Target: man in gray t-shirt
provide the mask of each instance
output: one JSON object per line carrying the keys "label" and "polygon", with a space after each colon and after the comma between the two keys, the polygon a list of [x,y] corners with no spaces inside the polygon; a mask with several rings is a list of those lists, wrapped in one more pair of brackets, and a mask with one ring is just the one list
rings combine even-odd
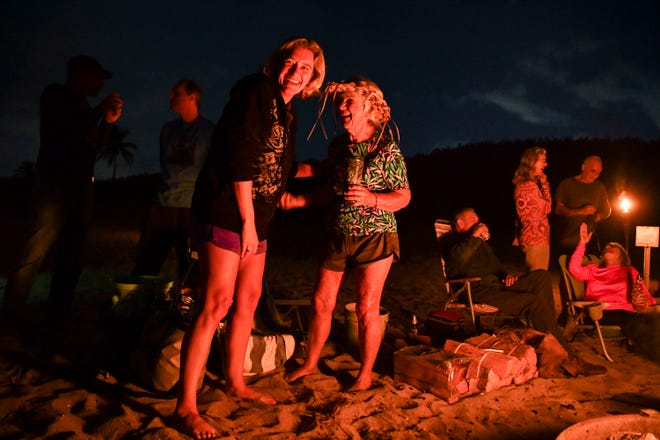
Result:
{"label": "man in gray t-shirt", "polygon": [[[563,254],[572,254],[579,241],[580,236],[579,232],[580,224],[584,222],[588,225],[589,232],[595,232],[598,222],[609,217],[611,213],[611,209],[606,189],[602,183],[597,180],[603,168],[602,161],[599,156],[589,156],[583,161],[579,175],[561,181],[554,195],[555,205],[554,213],[557,217],[557,223],[551,235],[558,251]],[[598,247],[597,239],[592,241]],[[592,249],[591,252],[598,252],[598,249]]]}

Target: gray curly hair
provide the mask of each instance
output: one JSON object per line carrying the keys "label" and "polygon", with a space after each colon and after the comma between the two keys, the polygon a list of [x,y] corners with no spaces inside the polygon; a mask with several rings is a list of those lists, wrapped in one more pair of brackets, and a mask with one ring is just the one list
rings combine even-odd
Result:
{"label": "gray curly hair", "polygon": [[317,126],[320,126],[323,135],[327,140],[328,136],[322,118],[322,117],[329,99],[336,107],[343,95],[347,93],[354,93],[365,97],[365,111],[368,121],[376,128],[379,133],[379,141],[386,131],[390,138],[400,142],[400,135],[398,127],[391,117],[391,108],[384,98],[384,94],[378,85],[371,80],[364,77],[356,77],[350,80],[329,83],[323,91],[319,100],[319,105],[317,111],[317,118],[310,131],[307,137],[308,142]]}
{"label": "gray curly hair", "polygon": [[377,128],[381,128],[389,122],[391,118],[391,108],[384,98],[383,92],[375,82],[363,77],[357,77],[347,81],[330,83],[325,88],[323,94],[331,99],[334,104],[341,96],[347,93],[355,93],[365,98],[365,108],[368,120]]}

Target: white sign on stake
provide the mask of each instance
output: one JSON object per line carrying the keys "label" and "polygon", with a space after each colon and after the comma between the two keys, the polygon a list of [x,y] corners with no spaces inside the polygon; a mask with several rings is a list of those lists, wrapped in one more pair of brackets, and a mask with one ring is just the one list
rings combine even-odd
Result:
{"label": "white sign on stake", "polygon": [[646,286],[649,286],[650,280],[650,254],[651,247],[659,248],[660,227],[644,226],[636,226],[636,246],[640,247],[644,247],[644,255],[643,278]]}
{"label": "white sign on stake", "polygon": [[636,238],[635,245],[639,247],[659,247],[660,227],[644,226],[636,226]]}

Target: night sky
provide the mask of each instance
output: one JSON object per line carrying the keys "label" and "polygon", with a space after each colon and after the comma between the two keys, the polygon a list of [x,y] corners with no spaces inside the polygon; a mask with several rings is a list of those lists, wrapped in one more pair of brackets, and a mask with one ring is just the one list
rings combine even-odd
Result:
{"label": "night sky", "polygon": [[[183,76],[199,81],[204,91],[202,114],[216,122],[227,99],[229,89],[240,77],[258,70],[281,41],[294,34],[315,38],[326,51],[327,80],[347,79],[357,74],[368,76],[382,87],[401,132],[401,147],[406,156],[477,141],[494,141],[529,138],[632,137],[655,139],[660,138],[660,1],[406,1],[358,2],[339,0],[298,2],[276,1],[152,1],[72,2],[27,0],[5,3],[0,21],[2,92],[0,102],[0,176],[10,176],[22,161],[35,161],[38,148],[38,100],[47,83],[64,81],[66,59],[81,52],[95,56],[114,76],[101,93],[120,92],[125,100],[125,111],[119,126],[131,132],[126,140],[138,145],[133,167],[120,166],[118,176],[157,172],[158,168],[158,136],[163,123],[176,117],[168,108],[168,91]],[[312,124],[317,103],[298,101],[299,126],[298,159],[324,158],[327,143],[318,131],[309,142],[304,140]],[[104,163],[97,164],[97,177],[107,178],[112,172]]]}

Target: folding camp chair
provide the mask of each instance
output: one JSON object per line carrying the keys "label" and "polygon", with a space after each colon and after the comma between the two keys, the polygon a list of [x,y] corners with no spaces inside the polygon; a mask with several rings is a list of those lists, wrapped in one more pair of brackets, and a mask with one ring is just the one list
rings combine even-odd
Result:
{"label": "folding camp chair", "polygon": [[[567,326],[573,325],[577,325],[577,330],[595,327],[599,338],[604,355],[609,361],[614,362],[608,353],[605,343],[603,333],[603,329],[608,334],[614,335],[608,339],[615,339],[619,340],[624,339],[620,326],[613,325],[601,326],[598,321],[602,318],[603,303],[596,301],[584,301],[585,283],[573,277],[568,269],[568,255],[561,255],[558,260],[562,273],[565,287],[567,293],[566,306],[569,318]],[[582,265],[595,263],[596,265],[600,261],[599,256],[588,254],[583,257]],[[584,316],[586,312],[594,322],[594,326],[584,325]]]}
{"label": "folding camp chair", "polygon": [[[311,305],[311,301],[307,299],[276,299],[270,294],[265,276],[262,283],[262,293],[257,311],[255,315],[255,330],[262,331],[268,328],[272,330],[279,330],[291,327],[293,331],[301,334],[305,333],[304,322],[300,309]],[[198,311],[196,303],[200,300],[195,296],[189,298],[187,294],[193,291],[187,291],[185,287],[198,282],[196,273],[198,262],[198,253],[194,251],[189,251],[189,262],[184,273],[176,282],[170,292],[171,306],[173,312],[178,312],[191,320]],[[284,309],[283,313],[278,309]]]}
{"label": "folding camp chair", "polygon": [[198,305],[196,304],[199,300],[192,289],[186,289],[187,286],[192,286],[195,282],[194,278],[198,261],[198,253],[189,249],[189,262],[183,274],[177,279],[169,293],[170,307],[171,312],[179,315],[189,321],[191,321],[197,312]]}

